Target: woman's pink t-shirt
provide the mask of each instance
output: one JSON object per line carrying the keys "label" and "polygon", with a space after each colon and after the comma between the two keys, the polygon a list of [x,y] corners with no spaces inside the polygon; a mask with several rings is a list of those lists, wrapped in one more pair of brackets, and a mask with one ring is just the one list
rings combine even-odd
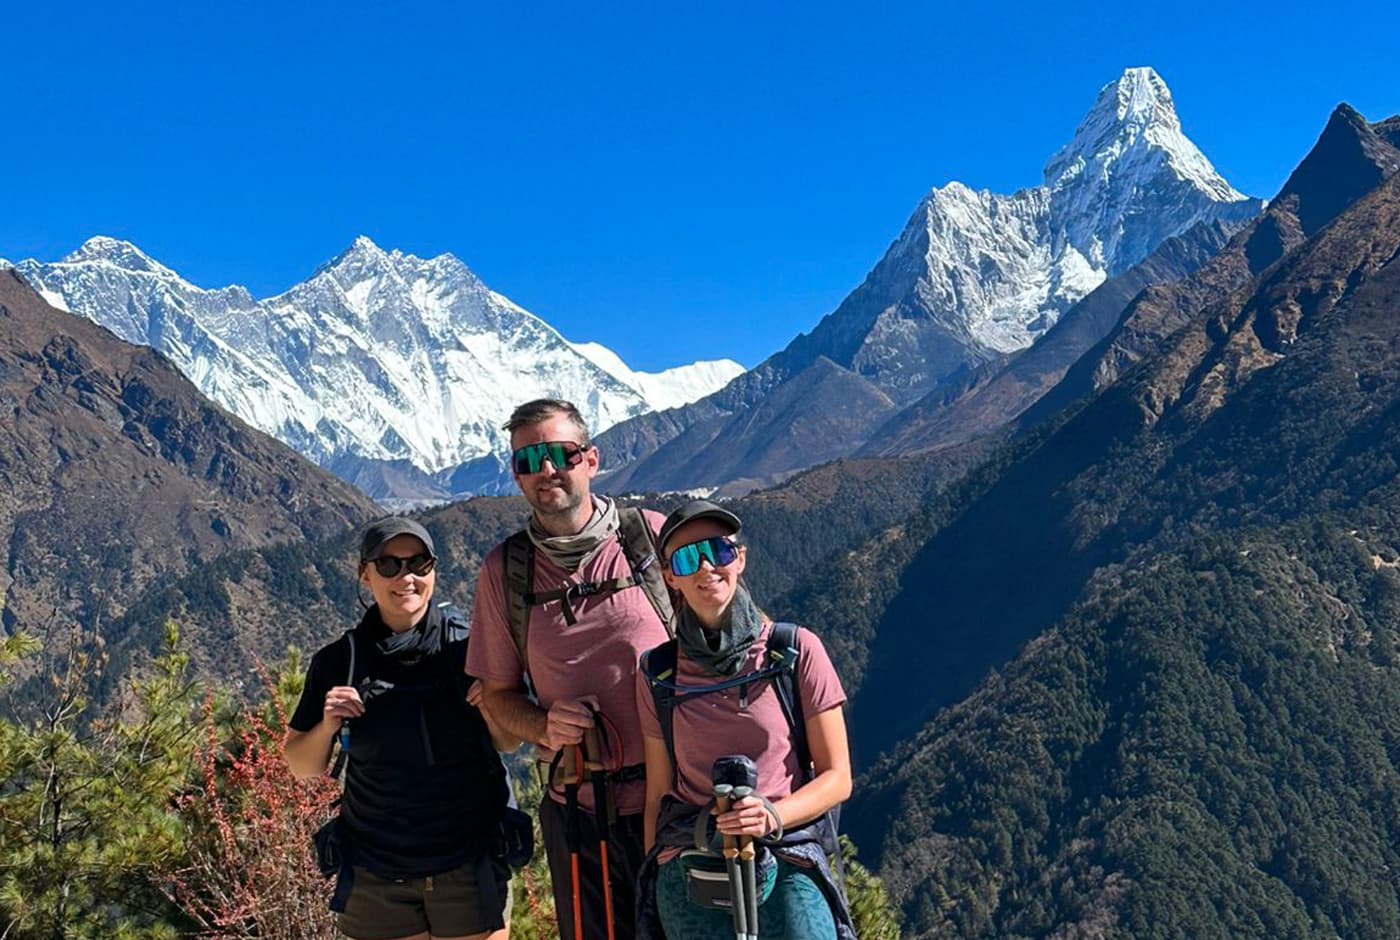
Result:
{"label": "woman's pink t-shirt", "polygon": [[[677,774],[671,794],[690,805],[704,805],[713,798],[712,767],[718,757],[742,754],[752,758],[758,769],[758,793],[773,801],[789,796],[802,782],[788,724],[771,681],[751,685],[746,708],[740,708],[741,689],[737,688],[679,699],[673,711],[673,736]],[[797,686],[806,720],[845,703],[846,695],[822,642],[806,628],[798,629]],[[644,736],[662,740],[654,701],[645,676],[639,669],[637,685],[637,708]],[[705,686],[719,681],[678,651],[675,681],[679,685]],[[765,623],[741,671],[757,671],[772,624]]]}

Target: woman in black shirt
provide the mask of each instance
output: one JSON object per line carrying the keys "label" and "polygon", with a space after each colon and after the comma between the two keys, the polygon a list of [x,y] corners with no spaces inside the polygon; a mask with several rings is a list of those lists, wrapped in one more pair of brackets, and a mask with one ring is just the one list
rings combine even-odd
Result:
{"label": "woman in black shirt", "polygon": [[339,911],[339,929],[355,940],[431,940],[435,938],[506,939],[509,903],[508,870],[500,860],[500,825],[509,796],[505,777],[488,722],[468,698],[471,680],[464,672],[468,624],[452,607],[432,603],[436,558],[430,534],[413,520],[393,516],[368,526],[361,540],[358,578],[375,599],[357,626],[313,655],[302,696],[290,721],[284,753],[294,774],[303,778],[326,773],[337,737],[344,755],[344,788],[337,831],[343,854],[332,909]]}

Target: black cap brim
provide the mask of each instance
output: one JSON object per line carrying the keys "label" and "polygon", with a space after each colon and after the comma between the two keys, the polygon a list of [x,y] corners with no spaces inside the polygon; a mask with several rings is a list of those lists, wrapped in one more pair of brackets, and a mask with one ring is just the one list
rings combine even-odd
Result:
{"label": "black cap brim", "polygon": [[401,535],[412,535],[422,542],[430,556],[436,558],[435,548],[431,537],[425,528],[414,520],[403,517],[388,517],[370,524],[363,533],[360,544],[360,562],[368,562],[379,558],[388,542]]}

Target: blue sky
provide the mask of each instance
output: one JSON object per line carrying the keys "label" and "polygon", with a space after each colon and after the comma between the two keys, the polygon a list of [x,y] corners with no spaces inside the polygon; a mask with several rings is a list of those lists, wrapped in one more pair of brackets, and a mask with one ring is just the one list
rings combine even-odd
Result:
{"label": "blue sky", "polygon": [[1152,65],[1171,86],[1186,132],[1240,191],[1271,196],[1343,99],[1374,120],[1400,111],[1400,59],[1383,51],[1400,24],[1392,4],[1206,3],[1151,7],[1068,4],[805,4],[415,3],[71,4],[7,9],[0,63],[6,93],[0,176],[9,182],[0,221],[0,257],[55,260],[95,233],[127,238],[202,287],[240,283],[264,297],[298,282],[360,235],[423,256],[452,251],[488,283],[576,339],[604,342],[640,369],[726,355],[752,366],[828,314],[881,256],[925,191],[952,180],[1004,192],[1039,183],[1042,163],[1069,138],[1100,87],[1131,66]]}

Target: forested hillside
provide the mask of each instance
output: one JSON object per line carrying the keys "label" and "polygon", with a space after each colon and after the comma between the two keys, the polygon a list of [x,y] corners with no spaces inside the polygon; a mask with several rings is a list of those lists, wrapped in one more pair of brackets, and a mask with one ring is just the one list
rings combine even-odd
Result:
{"label": "forested hillside", "polygon": [[1400,935],[1400,658],[1397,649],[1400,579],[1395,567],[1400,493],[1390,489],[1388,539],[1335,515],[1282,528],[1211,537],[1095,576],[1082,602],[1009,665],[870,772],[848,817],[861,820],[856,837],[887,828],[880,867],[906,912],[909,935],[918,937],[1369,938]]}

